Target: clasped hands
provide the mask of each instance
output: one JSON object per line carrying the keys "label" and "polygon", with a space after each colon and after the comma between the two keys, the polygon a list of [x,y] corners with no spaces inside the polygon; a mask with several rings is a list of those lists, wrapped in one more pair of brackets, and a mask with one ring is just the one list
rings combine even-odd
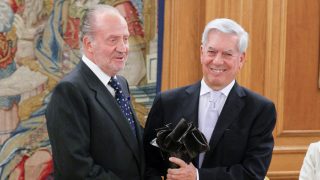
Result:
{"label": "clasped hands", "polygon": [[197,178],[197,170],[196,168],[191,162],[188,164],[184,161],[178,158],[174,157],[170,157],[169,160],[169,161],[178,165],[180,167],[176,169],[173,169],[169,168],[167,172],[167,180],[196,180]]}

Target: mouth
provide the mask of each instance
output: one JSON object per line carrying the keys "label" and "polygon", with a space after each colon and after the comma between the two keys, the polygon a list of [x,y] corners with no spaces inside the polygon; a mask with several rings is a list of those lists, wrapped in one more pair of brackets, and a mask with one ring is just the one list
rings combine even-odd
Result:
{"label": "mouth", "polygon": [[209,68],[211,72],[216,73],[222,73],[226,71],[226,69],[218,68]]}
{"label": "mouth", "polygon": [[113,58],[116,59],[118,61],[124,61],[125,59],[125,57],[117,57]]}

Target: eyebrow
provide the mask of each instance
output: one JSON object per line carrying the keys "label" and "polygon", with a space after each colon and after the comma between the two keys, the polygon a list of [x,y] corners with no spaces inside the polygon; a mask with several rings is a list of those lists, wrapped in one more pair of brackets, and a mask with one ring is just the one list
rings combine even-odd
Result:
{"label": "eyebrow", "polygon": [[121,37],[127,37],[127,35],[109,35],[108,37],[114,38]]}
{"label": "eyebrow", "polygon": [[131,36],[123,35],[111,35],[107,37],[107,39],[111,39],[116,38],[114,39],[124,38],[128,38]]}
{"label": "eyebrow", "polygon": [[[210,46],[206,48],[209,50],[218,50],[215,48]],[[227,50],[223,50],[222,52],[230,52],[228,53],[233,52],[235,52],[231,49]]]}

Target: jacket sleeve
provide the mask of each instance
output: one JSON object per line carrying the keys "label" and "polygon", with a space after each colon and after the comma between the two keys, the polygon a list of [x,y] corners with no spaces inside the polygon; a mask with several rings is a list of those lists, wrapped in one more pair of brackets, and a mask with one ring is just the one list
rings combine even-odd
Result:
{"label": "jacket sleeve", "polygon": [[162,121],[163,115],[163,111],[161,105],[161,96],[160,94],[155,97],[155,98],[154,102],[148,116],[145,127],[144,132],[144,149],[146,157],[146,180],[161,180],[161,176],[165,176],[166,174],[166,166],[163,159],[159,148],[152,145],[150,143],[155,137],[156,139],[156,133],[155,129],[162,127],[163,119]]}
{"label": "jacket sleeve", "polygon": [[86,101],[81,93],[81,89],[68,82],[63,82],[58,84],[53,92],[52,96],[47,108],[46,115],[48,132],[53,154],[54,166],[54,174],[57,179],[110,179],[114,180],[119,179],[114,173],[103,168],[94,162],[90,153],[90,121]]}

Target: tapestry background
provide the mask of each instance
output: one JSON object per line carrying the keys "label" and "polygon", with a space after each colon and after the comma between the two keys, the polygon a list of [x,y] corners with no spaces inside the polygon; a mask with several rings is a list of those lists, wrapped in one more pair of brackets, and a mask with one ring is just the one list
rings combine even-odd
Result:
{"label": "tapestry background", "polygon": [[157,42],[158,38],[157,21],[157,0],[151,0],[145,1],[141,0],[1,0],[0,5],[0,179],[52,179],[51,175],[53,171],[51,149],[47,133],[46,122],[44,115],[46,106],[50,99],[51,91],[59,80],[73,69],[78,62],[81,56],[78,38],[80,21],[86,8],[98,3],[109,4],[117,8],[124,16],[128,23],[131,36],[129,40],[130,46],[129,57],[125,69],[121,72],[128,80],[130,86],[133,103],[139,119],[143,125],[156,92],[157,77]]}

